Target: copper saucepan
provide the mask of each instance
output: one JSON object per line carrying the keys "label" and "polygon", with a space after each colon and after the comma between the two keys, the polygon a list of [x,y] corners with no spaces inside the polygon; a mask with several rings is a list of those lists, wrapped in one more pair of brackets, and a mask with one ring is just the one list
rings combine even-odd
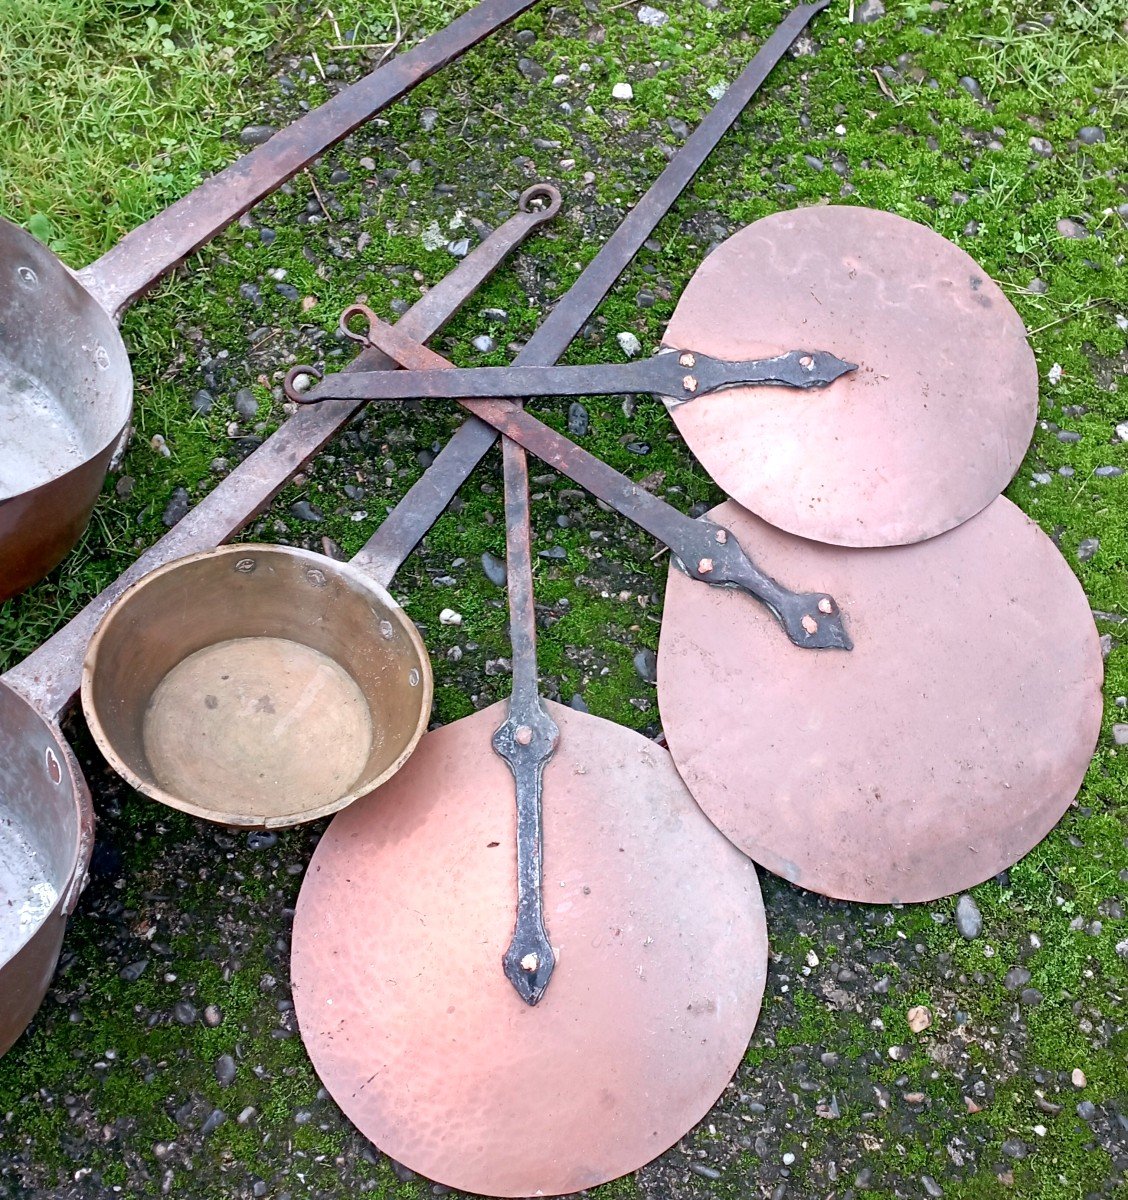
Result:
{"label": "copper saucepan", "polygon": [[[80,895],[93,843],[93,813],[87,785],[60,728],[60,719],[79,691],[83,654],[102,615],[131,583],[176,558],[211,548],[229,538],[264,509],[295,471],[299,470],[355,413],[360,404],[346,403],[300,412],[273,434],[175,527],[44,645],[0,679],[0,1055],[6,1051],[28,1024],[46,992],[59,952],[66,922]],[[521,209],[418,301],[400,322],[423,338],[432,336],[515,246],[558,211],[561,200],[555,190],[538,184],[522,197]],[[356,360],[363,365],[393,364],[371,349]],[[529,203],[537,194],[550,203],[536,210]]]}
{"label": "copper saucepan", "polygon": [[94,263],[75,275],[51,252],[16,225],[0,219],[0,602],[34,584],[61,561],[85,529],[112,457],[129,424],[133,390],[128,354],[116,326],[128,305],[177,264],[358,125],[529,6],[534,0],[483,0],[475,9],[295,122],[129,234]]}
{"label": "copper saucepan", "polygon": [[360,556],[350,565],[295,547],[235,545],[177,560],[143,578],[116,602],[91,640],[83,674],[82,699],[91,731],[109,762],[137,791],[198,817],[235,826],[285,827],[333,813],[390,778],[406,760],[426,728],[431,709],[432,677],[427,651],[413,624]]}

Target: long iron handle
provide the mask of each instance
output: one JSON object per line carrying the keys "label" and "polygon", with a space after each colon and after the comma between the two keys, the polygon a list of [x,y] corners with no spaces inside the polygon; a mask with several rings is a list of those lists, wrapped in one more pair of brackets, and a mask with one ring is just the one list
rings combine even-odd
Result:
{"label": "long iron handle", "polygon": [[825,351],[796,350],[770,357],[738,361],[721,360],[695,351],[671,351],[632,363],[567,366],[518,366],[451,368],[445,370],[356,372],[333,374],[312,391],[298,391],[294,382],[300,374],[319,374],[309,367],[293,367],[287,375],[287,396],[300,403],[315,403],[327,398],[363,399],[368,401],[434,398],[451,399],[599,395],[650,392],[680,404],[719,390],[740,386],[776,385],[806,390],[825,387],[856,367]]}
{"label": "long iron handle", "polygon": [[[129,585],[168,561],[224,543],[266,508],[290,478],[346,424],[361,406],[358,402],[337,401],[301,410],[289,419],[166,534],[47,641],[2,678],[28,698],[46,718],[53,719],[65,710],[77,694],[88,641],[107,609]],[[492,233],[403,316],[397,326],[420,340],[430,338],[450,319],[509,253],[559,210],[559,193],[545,185],[535,185],[521,197],[521,210]],[[383,362],[391,370],[396,364],[375,350],[367,350],[355,362],[370,366]],[[549,207],[538,209],[530,205],[536,195],[549,199]]]}
{"label": "long iron handle", "polygon": [[[792,10],[700,124],[538,328],[516,359],[518,364],[549,365],[557,361],[726,132],[803,28],[831,0],[817,0]],[[495,441],[497,434],[484,420],[466,420],[369,543],[369,553],[390,576],[437,519]]]}
{"label": "long iron handle", "polygon": [[505,974],[521,998],[531,1006],[541,1000],[555,967],[555,956],[544,925],[543,896],[543,832],[542,815],[543,773],[558,744],[559,728],[540,702],[537,677],[535,614],[527,460],[523,447],[508,439],[503,439],[503,461],[507,556],[507,578],[512,654],[512,690],[506,720],[493,735],[492,747],[508,764],[514,777],[517,818],[517,906],[514,933],[502,960]]}
{"label": "long iron handle", "polygon": [[[740,588],[761,602],[773,613],[794,645],[807,649],[852,649],[852,645],[835,600],[824,593],[795,593],[764,573],[745,555],[733,533],[717,523],[686,516],[530,415],[516,402],[499,399],[471,399],[458,401],[468,411],[572,479],[669,546],[689,576],[710,584]],[[442,369],[447,360],[403,334],[400,329],[373,318],[368,335],[372,343],[409,370]]]}
{"label": "long iron handle", "polygon": [[408,51],[368,74],[204,182],[152,219],[125,235],[116,245],[78,274],[79,280],[116,321],[127,306],[165,274],[247,210],[368,119],[406,94],[409,90],[533,5],[537,0],[483,0],[477,6]]}

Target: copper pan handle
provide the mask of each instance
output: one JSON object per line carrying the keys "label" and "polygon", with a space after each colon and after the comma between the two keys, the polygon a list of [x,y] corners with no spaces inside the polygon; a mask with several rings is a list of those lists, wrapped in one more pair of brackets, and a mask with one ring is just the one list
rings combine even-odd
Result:
{"label": "copper pan handle", "polygon": [[150,220],[130,232],[92,264],[77,273],[79,280],[116,322],[126,307],[164,275],[259,201],[372,116],[400,98],[420,82],[532,6],[535,0],[483,0],[475,7],[444,28],[345,89],[215,175]]}
{"label": "copper pan handle", "polygon": [[[360,402],[339,401],[304,409],[292,416],[175,526],[38,649],[1,678],[27,698],[47,720],[56,720],[78,693],[88,643],[103,615],[127,587],[161,565],[191,553],[207,550],[225,542],[263,511],[296,472],[336,434],[360,408]],[[422,341],[432,336],[451,318],[509,253],[559,209],[559,193],[544,184],[534,189],[550,203],[544,208],[532,208],[528,191],[522,199],[523,209],[507,220],[418,301],[396,326]],[[382,364],[393,370],[396,364],[377,350],[368,349],[356,358],[355,364],[371,370]]]}

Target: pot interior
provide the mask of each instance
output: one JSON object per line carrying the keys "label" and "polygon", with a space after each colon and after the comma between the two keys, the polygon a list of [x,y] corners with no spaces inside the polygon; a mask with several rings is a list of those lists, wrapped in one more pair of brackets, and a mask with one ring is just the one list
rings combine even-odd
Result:
{"label": "pot interior", "polygon": [[16,692],[0,683],[0,966],[7,962],[30,938],[51,913],[74,873],[79,839],[79,810],[67,752],[50,725]]}
{"label": "pot interior", "polygon": [[118,436],[128,420],[132,399],[132,379],[125,347],[113,321],[49,249],[14,224],[0,219],[0,501],[39,487],[100,453]]}
{"label": "pot interior", "polygon": [[152,574],[126,593],[102,622],[87,659],[82,697],[91,729],[112,764],[144,794],[194,814],[229,824],[261,826],[289,825],[334,811],[377,786],[401,765],[425,729],[431,702],[431,668],[417,631],[390,596],[356,569],[306,551],[270,546],[235,546],[182,560]]}

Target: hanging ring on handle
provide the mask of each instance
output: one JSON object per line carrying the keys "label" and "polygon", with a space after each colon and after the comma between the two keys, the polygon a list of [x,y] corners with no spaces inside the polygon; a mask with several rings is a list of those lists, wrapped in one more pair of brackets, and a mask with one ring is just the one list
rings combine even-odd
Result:
{"label": "hanging ring on handle", "polygon": [[317,403],[318,397],[309,395],[308,385],[304,388],[299,388],[296,381],[303,375],[319,382],[323,377],[323,372],[311,365],[300,364],[288,369],[283,382],[283,390],[288,399],[300,404]]}
{"label": "hanging ring on handle", "polygon": [[[367,305],[357,302],[347,306],[341,313],[338,324],[339,332],[344,336],[366,347],[370,347],[372,343],[368,332],[373,322],[378,319],[374,311]],[[351,322],[355,317],[360,317],[366,322],[366,328],[362,333],[351,329]]]}
{"label": "hanging ring on handle", "polygon": [[[539,216],[546,220],[554,216],[560,209],[562,202],[561,194],[556,187],[548,183],[538,182],[525,190],[521,195],[518,202],[518,207],[521,212],[530,212],[537,211]],[[541,210],[534,210],[531,203],[537,200],[545,201],[546,207]]]}

